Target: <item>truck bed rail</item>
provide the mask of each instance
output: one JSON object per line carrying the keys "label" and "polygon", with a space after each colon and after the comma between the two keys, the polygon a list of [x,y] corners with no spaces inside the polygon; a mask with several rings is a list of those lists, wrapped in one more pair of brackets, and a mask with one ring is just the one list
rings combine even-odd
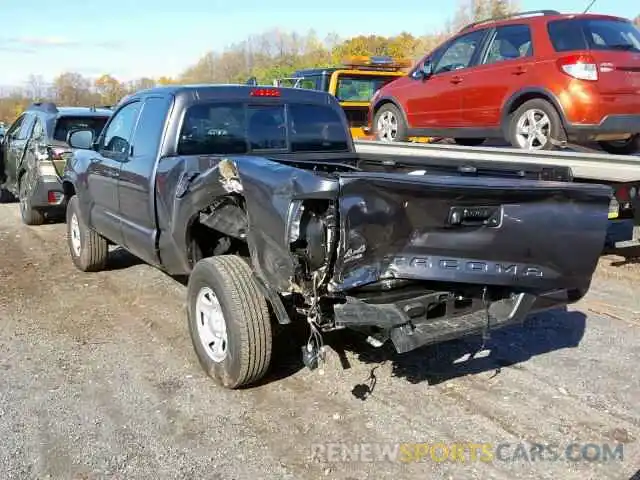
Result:
{"label": "truck bed rail", "polygon": [[640,156],[617,155],[602,153],[591,153],[560,151],[525,151],[514,148],[490,147],[469,147],[454,145],[420,144],[405,142],[390,143],[371,140],[353,140],[357,152],[363,154],[382,154],[404,156],[421,156],[425,157],[477,161],[492,161],[506,163],[532,163],[545,165],[570,167],[575,179],[596,180],[607,182],[631,182],[640,181]]}

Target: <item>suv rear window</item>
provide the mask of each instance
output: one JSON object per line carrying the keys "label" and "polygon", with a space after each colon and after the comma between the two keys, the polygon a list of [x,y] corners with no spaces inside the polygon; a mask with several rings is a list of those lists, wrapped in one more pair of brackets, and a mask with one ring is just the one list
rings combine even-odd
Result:
{"label": "suv rear window", "polygon": [[347,133],[340,117],[334,109],[322,105],[304,104],[249,104],[236,102],[232,103],[204,103],[191,106],[186,111],[178,143],[178,155],[239,154],[268,151],[274,152],[344,151],[348,149]]}
{"label": "suv rear window", "polygon": [[109,117],[99,116],[59,116],[54,129],[53,138],[55,140],[65,142],[68,134],[71,130],[80,129],[92,129],[94,133],[94,138],[98,137],[107,121]]}
{"label": "suv rear window", "polygon": [[568,19],[549,22],[548,27],[550,38],[555,50],[559,52],[578,50],[612,50],[640,52],[640,31],[632,24],[626,21],[605,19]]}

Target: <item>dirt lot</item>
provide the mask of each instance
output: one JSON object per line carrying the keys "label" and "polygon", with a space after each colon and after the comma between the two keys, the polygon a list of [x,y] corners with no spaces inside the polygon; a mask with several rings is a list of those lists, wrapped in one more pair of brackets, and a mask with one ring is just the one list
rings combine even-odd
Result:
{"label": "dirt lot", "polygon": [[[68,256],[63,224],[31,228],[21,225],[16,205],[0,205],[0,479],[37,478],[192,478],[196,479],[313,478],[347,479],[376,478],[500,478],[627,479],[640,468],[640,300],[640,265],[615,265],[616,258],[604,258],[587,299],[571,309],[530,319],[524,326],[497,332],[489,343],[489,355],[458,362],[467,353],[477,351],[480,341],[454,342],[400,357],[387,350],[375,350],[352,339],[342,343],[330,338],[332,349],[323,375],[302,368],[296,350],[281,352],[269,380],[256,388],[235,392],[218,389],[202,374],[188,338],[183,303],[185,287],[166,275],[123,254],[114,255],[111,271],[86,275],[74,269]],[[490,463],[469,457],[436,462],[429,452],[423,462],[375,461],[366,456],[341,462],[339,457],[312,457],[314,447],[343,441],[353,454],[354,444],[441,443],[509,444]],[[550,460],[546,455],[527,461],[517,456],[517,443],[555,444],[561,453],[572,443],[623,446],[623,457],[605,462]],[[373,374],[377,380],[370,396],[362,400],[351,392]],[[442,460],[443,449],[436,451],[436,460]]]}

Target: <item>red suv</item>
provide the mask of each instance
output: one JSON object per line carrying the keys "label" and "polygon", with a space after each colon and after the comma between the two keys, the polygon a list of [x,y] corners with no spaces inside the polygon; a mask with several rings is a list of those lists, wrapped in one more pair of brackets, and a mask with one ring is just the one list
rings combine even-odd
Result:
{"label": "red suv", "polygon": [[384,86],[372,97],[369,114],[369,128],[380,141],[405,141],[410,137],[448,137],[463,145],[479,145],[489,138],[503,138],[516,147],[535,150],[552,148],[562,141],[582,142],[598,141],[603,149],[611,153],[630,154],[640,150],[640,32],[628,19],[594,14],[561,14],[555,11],[544,10],[517,14],[504,19],[483,21],[469,25],[418,62],[409,74]]}

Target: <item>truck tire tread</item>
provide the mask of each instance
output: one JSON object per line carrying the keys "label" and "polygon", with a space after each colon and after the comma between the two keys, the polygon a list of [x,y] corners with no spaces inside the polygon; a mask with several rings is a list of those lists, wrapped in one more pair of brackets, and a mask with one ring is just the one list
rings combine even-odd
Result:
{"label": "truck tire tread", "polygon": [[[202,259],[196,264],[189,280],[188,292],[189,328],[196,353],[203,368],[216,382],[228,388],[234,389],[254,383],[265,375],[270,365],[272,350],[272,330],[270,313],[267,302],[253,280],[250,266],[240,256],[230,255],[221,255]],[[218,298],[225,318],[228,340],[233,345],[225,360],[216,364],[204,351],[198,337],[194,310],[199,289],[205,285],[212,289]]]}
{"label": "truck tire tread", "polygon": [[[67,239],[72,260],[75,266],[80,270],[86,272],[96,272],[104,269],[106,265],[108,257],[108,243],[106,239],[90,228],[84,223],[78,207],[78,198],[74,195],[68,202],[66,217],[67,229]],[[79,227],[81,239],[81,251],[79,256],[75,255],[71,242],[71,233],[70,229],[71,221],[74,213],[77,219]]]}

